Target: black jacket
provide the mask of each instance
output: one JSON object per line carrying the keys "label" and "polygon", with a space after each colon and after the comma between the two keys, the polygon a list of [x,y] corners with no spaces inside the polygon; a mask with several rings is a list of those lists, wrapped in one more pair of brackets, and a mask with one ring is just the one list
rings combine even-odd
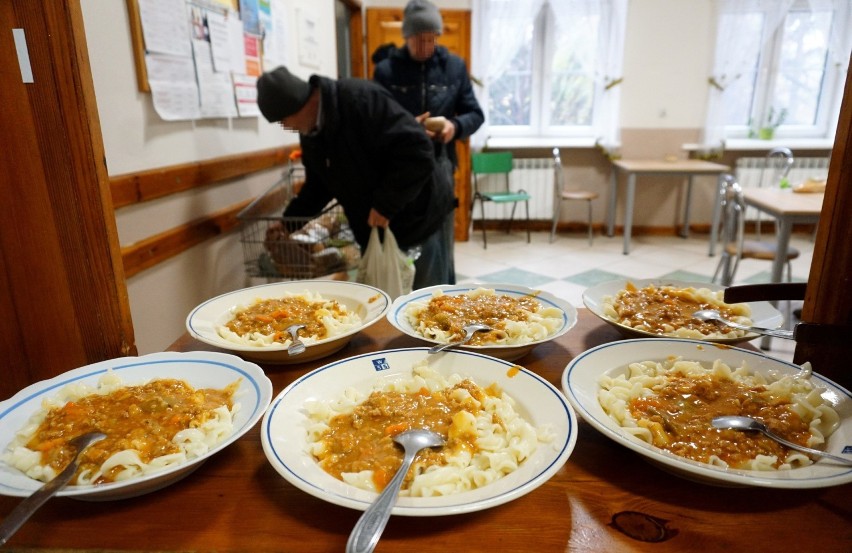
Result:
{"label": "black jacket", "polygon": [[[391,92],[396,100],[413,115],[419,115],[427,111],[433,116],[443,116],[451,120],[456,128],[456,134],[449,146],[454,146],[455,139],[463,139],[477,131],[484,121],[484,115],[474,94],[468,72],[463,60],[442,46],[437,46],[432,56],[424,62],[419,62],[411,58],[407,47],[398,48],[391,45],[384,45],[375,51],[372,58],[375,63],[374,79]],[[455,147],[448,147],[448,152],[454,167],[458,166]]]}
{"label": "black jacket", "polygon": [[370,81],[357,79],[341,79],[337,81],[315,75],[310,78],[311,85],[321,90],[321,126],[316,134],[299,136],[307,179],[298,196],[285,208],[284,216],[300,217],[316,215],[331,199],[336,198],[345,211],[349,223],[361,248],[366,248],[370,232],[367,220],[371,207],[390,220],[390,226],[401,248],[406,249],[421,242],[439,228],[445,215],[453,210],[453,196],[434,180],[433,146],[412,115],[399,106],[385,89]]}

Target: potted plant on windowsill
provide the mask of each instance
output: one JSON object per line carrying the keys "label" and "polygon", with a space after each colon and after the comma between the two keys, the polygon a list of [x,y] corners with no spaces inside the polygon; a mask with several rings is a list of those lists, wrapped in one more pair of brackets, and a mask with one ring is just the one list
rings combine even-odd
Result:
{"label": "potted plant on windowsill", "polygon": [[785,107],[777,111],[771,106],[764,120],[756,129],[750,125],[749,138],[758,138],[762,140],[769,140],[773,139],[777,128],[785,121],[787,114],[787,110]]}

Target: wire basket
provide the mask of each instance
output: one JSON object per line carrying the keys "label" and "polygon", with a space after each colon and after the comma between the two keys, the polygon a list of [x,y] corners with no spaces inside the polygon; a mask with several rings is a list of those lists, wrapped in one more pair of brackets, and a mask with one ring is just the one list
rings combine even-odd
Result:
{"label": "wire basket", "polygon": [[304,169],[300,166],[291,166],[277,182],[240,212],[237,217],[241,224],[241,242],[243,246],[245,268],[248,276],[276,280],[295,280],[315,278],[348,271],[356,267],[360,258],[360,251],[340,205],[335,202],[330,203],[321,213],[312,217],[282,217],[283,210],[295,196],[304,180]]}

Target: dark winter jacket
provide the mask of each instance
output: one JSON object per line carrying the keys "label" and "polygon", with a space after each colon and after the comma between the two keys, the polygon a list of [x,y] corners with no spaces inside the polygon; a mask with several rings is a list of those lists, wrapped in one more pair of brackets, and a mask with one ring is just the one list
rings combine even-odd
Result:
{"label": "dark winter jacket", "polygon": [[370,81],[355,79],[341,79],[337,81],[315,75],[310,78],[311,85],[320,89],[321,127],[315,135],[299,135],[306,175],[305,183],[297,196],[285,209],[284,217],[314,216],[334,197],[343,208],[358,243],[365,249],[371,231],[367,223],[369,212],[373,208],[390,220],[390,226],[401,248],[406,249],[421,242],[439,228],[445,215],[453,209],[453,195],[437,184],[434,178],[434,164],[432,144],[412,115],[399,106],[385,89]]}
{"label": "dark winter jacket", "polygon": [[[449,52],[446,47],[437,46],[433,55],[424,62],[414,60],[405,46],[398,48],[391,45],[383,45],[372,55],[375,64],[374,79],[391,92],[396,100],[412,114],[419,115],[427,111],[433,116],[443,116],[451,120],[456,128],[456,134],[449,145],[454,146],[455,139],[463,139],[474,133],[484,123],[484,115],[474,95],[467,68],[461,58]],[[456,149],[449,146],[448,151],[453,167],[457,167]]]}

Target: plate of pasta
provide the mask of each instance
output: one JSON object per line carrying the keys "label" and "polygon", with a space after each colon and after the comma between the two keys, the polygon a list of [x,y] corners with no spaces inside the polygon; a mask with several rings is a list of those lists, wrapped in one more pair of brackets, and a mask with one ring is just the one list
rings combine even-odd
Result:
{"label": "plate of pasta", "polygon": [[188,476],[207,459],[240,438],[261,419],[272,398],[272,385],[259,366],[232,355],[212,352],[166,353],[117,358],[74,369],[50,379],[32,384],[0,404],[0,495],[25,497],[30,495],[64,468],[72,451],[65,445],[69,439],[95,429],[107,435],[83,452],[78,473],[57,495],[92,501],[118,500],[153,492]]}
{"label": "plate of pasta", "polygon": [[413,427],[428,427],[447,439],[445,447],[419,453],[392,512],[401,516],[442,516],[477,511],[501,505],[533,491],[564,466],[577,440],[577,419],[562,393],[545,379],[513,363],[469,351],[451,350],[440,356],[427,354],[428,348],[405,348],[369,353],[334,362],[314,370],[291,384],[274,399],[261,424],[261,441],[269,462],[286,480],[304,492],[334,504],[360,510],[368,508],[401,464],[402,452],[392,444],[393,435]]}
{"label": "plate of pasta", "polygon": [[583,295],[583,303],[593,313],[607,323],[612,325],[627,337],[666,337],[704,340],[710,342],[734,344],[759,338],[758,334],[728,327],[711,321],[700,321],[692,317],[692,313],[701,309],[715,309],[728,319],[743,325],[772,329],[779,328],[783,323],[783,315],[767,301],[730,304],[723,301],[725,287],[715,284],[703,282],[691,282],[667,279],[620,279],[599,284],[586,290]]}
{"label": "plate of pasta", "polygon": [[481,353],[509,361],[520,359],[538,345],[556,338],[567,332],[577,323],[577,311],[573,305],[547,292],[509,284],[461,284],[457,285],[439,285],[416,290],[393,301],[387,316],[389,322],[400,331],[410,336],[436,344],[443,344],[460,339],[464,334],[461,328],[468,324],[479,323],[492,327],[491,331],[475,333],[470,342],[457,348]]}
{"label": "plate of pasta", "polygon": [[[190,312],[186,320],[186,328],[193,337],[201,341],[227,350],[252,361],[275,364],[289,364],[306,362],[328,356],[338,351],[348,344],[353,335],[370,326],[385,316],[391,305],[390,297],[380,289],[355,282],[328,280],[308,280],[283,282],[261,285],[226,293],[201,303]],[[290,356],[288,349],[292,342],[292,335],[286,330],[292,325],[305,325],[296,333],[306,347],[303,353]]]}
{"label": "plate of pasta", "polygon": [[710,421],[717,415],[745,415],[758,419],[789,441],[852,459],[852,393],[810,369],[810,365],[797,366],[751,350],[687,339],[657,338],[639,339],[604,344],[584,352],[569,363],[562,375],[561,387],[578,415],[606,436],[675,475],[713,485],[782,488],[817,488],[852,483],[852,467],[821,457],[811,458],[757,433],[714,428]]}

